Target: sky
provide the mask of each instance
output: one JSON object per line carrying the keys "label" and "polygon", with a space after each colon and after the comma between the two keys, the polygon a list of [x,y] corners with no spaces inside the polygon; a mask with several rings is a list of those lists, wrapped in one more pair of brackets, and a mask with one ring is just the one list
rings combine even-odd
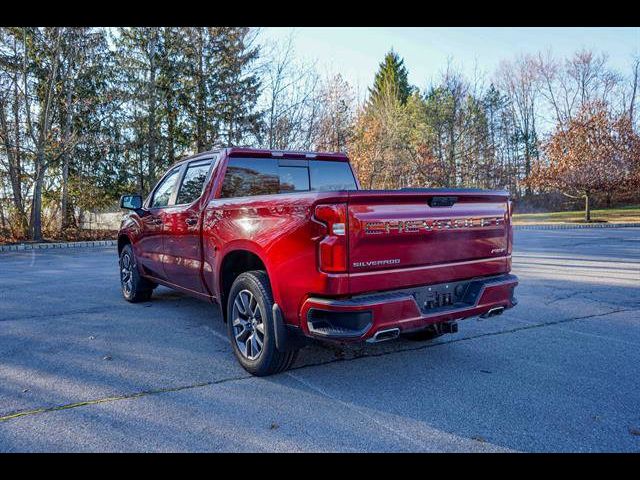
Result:
{"label": "sky", "polygon": [[502,60],[513,58],[521,53],[534,53],[550,49],[557,57],[566,57],[582,47],[609,54],[609,65],[626,75],[630,74],[632,54],[640,54],[640,27],[595,27],[591,28],[573,27],[411,27],[302,27],[298,28],[280,27],[266,27],[260,30],[263,41],[278,41],[286,38],[293,32],[296,57],[315,63],[321,73],[331,74],[340,73],[353,85],[360,96],[364,94],[386,52],[393,48],[404,58],[411,83],[423,90],[432,78],[436,79],[441,71],[446,67],[448,58],[471,79],[475,71],[482,73],[487,81],[491,81],[491,75]]}

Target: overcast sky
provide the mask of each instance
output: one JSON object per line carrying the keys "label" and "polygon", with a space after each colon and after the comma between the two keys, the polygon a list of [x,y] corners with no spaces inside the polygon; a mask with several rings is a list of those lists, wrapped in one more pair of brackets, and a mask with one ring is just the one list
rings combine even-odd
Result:
{"label": "overcast sky", "polygon": [[624,28],[606,27],[588,28],[568,27],[564,28],[502,27],[464,28],[426,27],[422,28],[316,27],[284,28],[268,27],[261,30],[262,39],[268,41],[282,39],[294,32],[296,56],[311,61],[316,61],[321,73],[340,73],[362,93],[371,83],[375,72],[385,53],[392,47],[405,59],[405,64],[409,71],[410,82],[422,89],[446,66],[448,58],[472,78],[475,64],[488,81],[501,60],[515,57],[518,53],[532,53],[549,49],[558,56],[566,56],[583,47],[607,53],[610,59],[610,65],[626,75],[630,73],[631,58],[634,53],[640,53],[640,27]]}

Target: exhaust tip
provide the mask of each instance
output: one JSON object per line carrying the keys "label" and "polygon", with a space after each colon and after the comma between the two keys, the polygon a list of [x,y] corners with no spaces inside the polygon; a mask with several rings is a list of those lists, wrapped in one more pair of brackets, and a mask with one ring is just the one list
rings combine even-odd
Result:
{"label": "exhaust tip", "polygon": [[399,337],[400,333],[399,328],[393,328],[391,329],[380,330],[373,334],[375,335],[366,341],[369,343],[377,343],[388,340],[391,340]]}
{"label": "exhaust tip", "polygon": [[495,307],[491,309],[487,312],[481,315],[480,314],[480,318],[487,318],[500,315],[503,313],[505,307],[501,306],[499,307]]}

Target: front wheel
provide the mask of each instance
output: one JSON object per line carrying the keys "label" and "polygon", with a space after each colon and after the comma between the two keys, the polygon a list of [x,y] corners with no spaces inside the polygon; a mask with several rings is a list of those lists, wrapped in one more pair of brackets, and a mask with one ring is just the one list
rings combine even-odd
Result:
{"label": "front wheel", "polygon": [[131,245],[125,245],[122,250],[120,256],[120,273],[121,287],[124,298],[128,301],[133,303],[145,301],[149,300],[151,296],[153,288],[153,284],[139,275],[136,259]]}
{"label": "front wheel", "polygon": [[240,274],[232,285],[227,302],[227,323],[228,333],[235,355],[242,367],[250,373],[257,376],[265,376],[284,371],[292,365],[297,355],[297,350],[282,352],[276,349],[274,323],[272,309],[274,304],[267,275],[264,271],[251,271]]}

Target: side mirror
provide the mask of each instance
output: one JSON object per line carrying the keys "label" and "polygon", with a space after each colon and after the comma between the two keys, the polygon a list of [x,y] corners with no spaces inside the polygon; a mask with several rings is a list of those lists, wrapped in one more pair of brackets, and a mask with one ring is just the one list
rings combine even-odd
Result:
{"label": "side mirror", "polygon": [[139,210],[142,206],[142,197],[139,195],[123,195],[120,199],[120,208],[130,210]]}

